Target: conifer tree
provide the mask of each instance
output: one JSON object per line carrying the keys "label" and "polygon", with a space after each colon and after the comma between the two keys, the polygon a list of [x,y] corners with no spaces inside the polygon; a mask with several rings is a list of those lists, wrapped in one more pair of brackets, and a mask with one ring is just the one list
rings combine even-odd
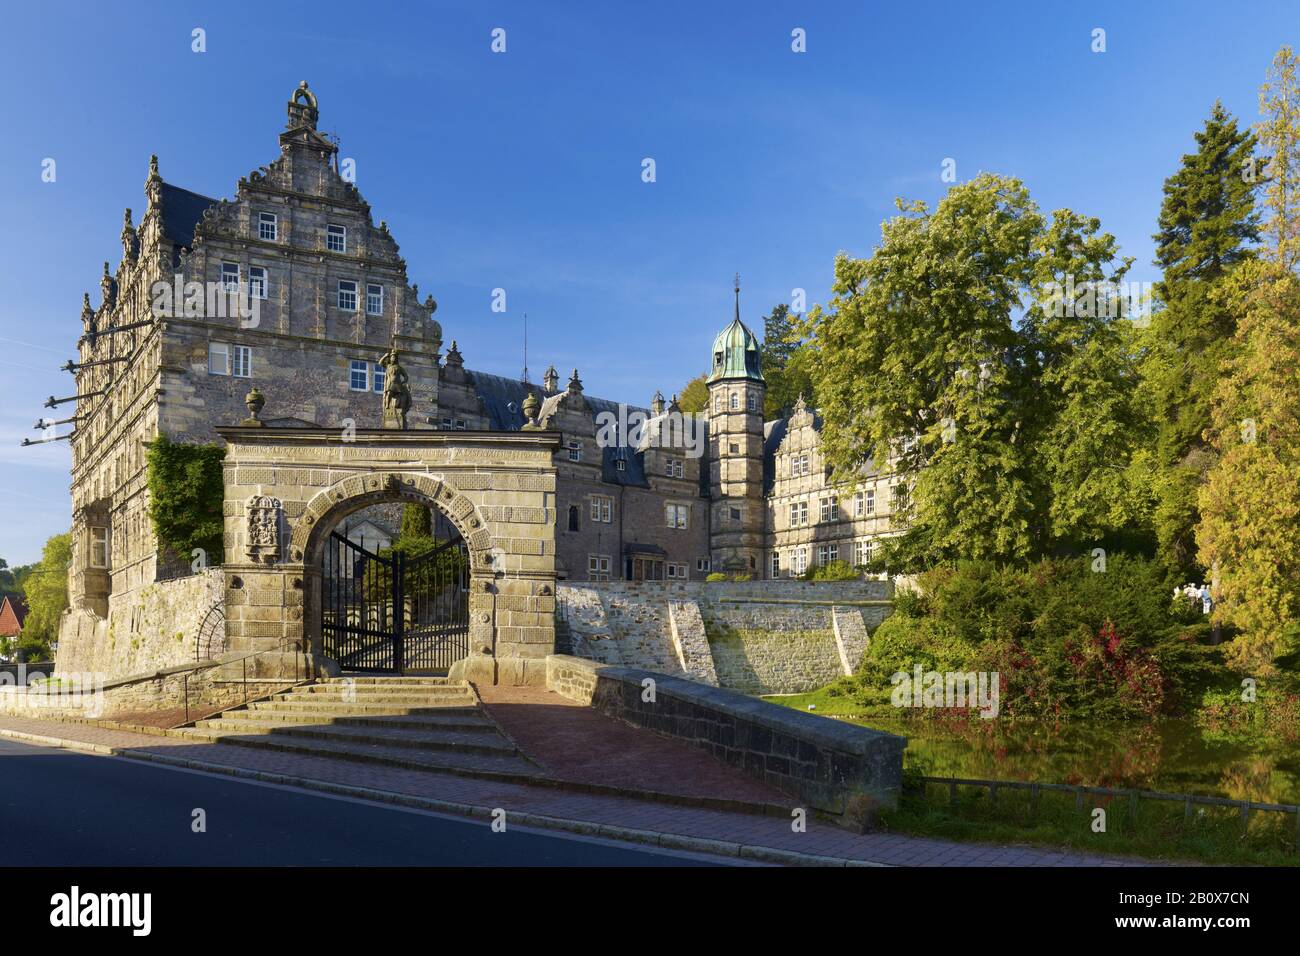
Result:
{"label": "conifer tree", "polygon": [[1142,376],[1155,426],[1151,482],[1154,501],[1153,520],[1160,554],[1171,568],[1195,574],[1194,528],[1198,519],[1197,491],[1214,460],[1215,451],[1202,437],[1210,422],[1210,403],[1236,327],[1235,313],[1216,290],[1235,267],[1252,257],[1259,237],[1259,216],[1255,206],[1255,137],[1216,103],[1202,130],[1195,134],[1198,151],[1184,156],[1180,168],[1165,181],[1155,261],[1164,271],[1155,291],[1160,306],[1151,318]]}

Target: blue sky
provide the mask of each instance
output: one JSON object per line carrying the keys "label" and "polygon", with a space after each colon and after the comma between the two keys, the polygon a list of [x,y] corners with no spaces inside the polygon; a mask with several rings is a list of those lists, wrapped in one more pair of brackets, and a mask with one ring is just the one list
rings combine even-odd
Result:
{"label": "blue sky", "polygon": [[[319,95],[322,129],[336,132],[376,218],[388,220],[414,281],[437,299],[445,338],[457,338],[469,368],[519,374],[523,312],[528,312],[530,369],[578,367],[589,393],[644,404],[657,387],[669,394],[704,368],[712,336],[731,317],[731,274],[741,272],[743,317],[757,327],[768,308],[804,287],[810,304],[826,300],[836,252],[868,255],[897,196],[937,199],[943,159],[953,157],[961,181],[985,169],[1023,178],[1044,211],[1066,206],[1099,217],[1137,263],[1130,279],[1148,280],[1161,188],[1216,98],[1249,123],[1257,119],[1257,89],[1279,44],[1297,41],[1295,3],[925,3],[859,2],[451,3],[20,4],[9,8],[0,42],[0,384],[0,555],[14,565],[35,559],[45,538],[69,527],[68,454],[63,444],[20,449],[47,395],[68,395],[72,377],[55,369],[74,353],[82,290],[97,291],[102,261],[117,262],[122,208],[141,213],[148,155],[156,151],[166,180],[212,196],[232,196],[237,178],[275,158],[286,100],[303,78]],[[507,53],[490,52],[491,30],[506,29]],[[494,287],[507,289],[507,313],[490,311]],[[806,29],[807,53],[791,52],[791,30]],[[191,30],[206,30],[207,53],[191,52]],[[41,162],[57,160],[57,182],[41,182]],[[645,156],[656,160],[657,183],[640,180]],[[1090,51],[1095,27],[1106,29],[1106,53]]]}

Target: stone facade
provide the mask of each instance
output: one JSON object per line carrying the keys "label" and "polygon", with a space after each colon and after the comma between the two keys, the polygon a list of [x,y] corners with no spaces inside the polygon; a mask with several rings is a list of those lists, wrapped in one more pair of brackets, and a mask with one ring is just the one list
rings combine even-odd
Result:
{"label": "stone facade", "polygon": [[[454,340],[445,351],[434,300],[411,282],[396,240],[340,168],[335,144],[317,130],[318,104],[305,83],[292,93],[275,160],[239,179],[232,198],[215,200],[164,181],[154,156],[145,181],[146,208],[138,223],[125,211],[117,269],[103,268],[97,308],[83,297],[75,376],[72,452],[73,559],[68,573],[72,611],[61,630],[61,643],[75,649],[105,638],[116,609],[149,604],[144,589],[190,572],[196,557],[161,550],[150,521],[145,459],[149,444],[162,434],[180,442],[222,442],[221,428],[245,421],[255,386],[266,406],[259,414],[264,426],[343,434],[379,426],[383,420],[384,355],[394,348],[410,380],[409,430],[460,434],[539,429],[557,435],[547,554],[533,534],[518,538],[532,558],[552,564],[560,581],[700,581],[716,569],[762,578],[783,577],[832,555],[856,563],[866,541],[897,531],[885,506],[889,477],[873,474],[876,513],[846,520],[851,504],[823,522],[817,499],[831,487],[817,455],[819,423],[807,408],[777,422],[762,422],[764,389],[758,341],[740,319],[739,284],[734,318],[716,341],[709,381],[710,405],[696,432],[671,427],[683,419],[675,398],[654,395],[646,408],[588,396],[575,368],[565,384],[552,366],[537,384],[469,370]],[[277,499],[264,507],[287,515],[296,501],[259,488],[275,483],[242,482],[244,519],[255,494]],[[647,419],[641,437],[609,434],[601,419],[623,421],[634,413]],[[258,567],[272,545],[255,543],[234,559]],[[790,505],[807,500],[807,522],[789,523]]]}
{"label": "stone facade", "polygon": [[802,574],[808,568],[838,560],[856,566],[870,564],[879,540],[899,533],[905,525],[902,507],[906,502],[906,486],[897,477],[868,463],[855,483],[831,481],[821,450],[821,423],[819,417],[800,400],[789,418],[765,425],[770,459],[766,505],[765,575],[772,578]]}

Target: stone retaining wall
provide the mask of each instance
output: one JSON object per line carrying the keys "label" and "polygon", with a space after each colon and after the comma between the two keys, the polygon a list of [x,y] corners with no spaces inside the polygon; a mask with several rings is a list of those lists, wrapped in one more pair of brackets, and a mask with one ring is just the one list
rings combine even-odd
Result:
{"label": "stone retaining wall", "polygon": [[735,628],[715,622],[710,625],[709,643],[720,686],[757,696],[806,692],[822,686],[844,675],[845,671],[838,652],[833,631],[825,619],[818,627],[779,630]]}
{"label": "stone retaining wall", "polygon": [[589,704],[607,715],[705,749],[719,759],[802,801],[806,808],[824,813],[843,825],[859,829],[869,822],[878,807],[896,805],[901,785],[904,738],[763,702],[728,690],[641,669],[604,665],[569,656],[555,655],[547,659],[547,687],[567,698]]}
{"label": "stone retaining wall", "polygon": [[747,582],[616,582],[558,586],[557,611],[569,632],[574,655],[605,664],[631,666],[732,688],[753,695],[797,693],[812,690],[855,670],[865,653],[869,631],[891,611],[889,581],[812,582],[780,580]]}
{"label": "stone retaining wall", "polygon": [[96,674],[103,680],[145,673],[193,662],[198,627],[211,608],[224,599],[225,583],[221,568],[213,568],[188,577],[157,583],[109,597],[109,616],[103,619],[87,608],[66,611],[61,622],[55,665],[55,674]]}
{"label": "stone retaining wall", "polygon": [[217,661],[193,662],[153,672],[104,681],[89,673],[59,676],[48,682],[36,683],[24,688],[0,686],[0,715],[54,718],[61,717],[112,718],[161,711],[184,710],[187,698],[192,713],[235,706],[247,699],[252,700],[291,685],[294,681],[261,679],[255,675],[254,660],[249,658],[246,681],[240,655],[228,655]]}

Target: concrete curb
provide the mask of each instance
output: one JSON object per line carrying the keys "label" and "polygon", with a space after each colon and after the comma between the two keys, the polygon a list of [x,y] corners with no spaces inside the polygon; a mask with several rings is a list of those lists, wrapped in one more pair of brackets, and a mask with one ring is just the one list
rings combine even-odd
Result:
{"label": "concrete curb", "polygon": [[[137,751],[104,745],[0,728],[0,736],[63,749],[188,769],[266,783],[289,786],[357,799],[474,818],[491,818],[494,808],[300,777]],[[848,867],[885,867],[889,864],[809,854],[769,847],[711,840],[693,836],[625,827],[522,812],[508,812],[507,821],[523,826],[554,830],[638,844],[789,866]]]}

